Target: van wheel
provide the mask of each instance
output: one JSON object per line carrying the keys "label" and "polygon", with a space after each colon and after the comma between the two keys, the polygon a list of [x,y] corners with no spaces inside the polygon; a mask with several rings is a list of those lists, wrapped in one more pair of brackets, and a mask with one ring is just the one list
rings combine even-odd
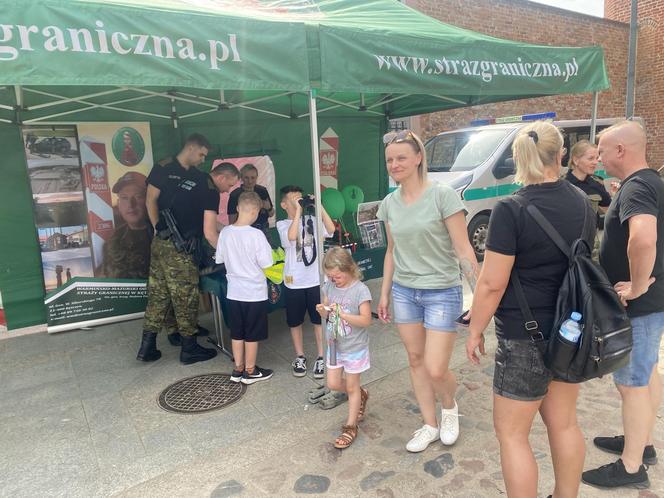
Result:
{"label": "van wheel", "polygon": [[472,219],[468,227],[469,240],[474,250],[477,260],[481,262],[484,258],[485,249],[489,220],[489,215],[481,214]]}

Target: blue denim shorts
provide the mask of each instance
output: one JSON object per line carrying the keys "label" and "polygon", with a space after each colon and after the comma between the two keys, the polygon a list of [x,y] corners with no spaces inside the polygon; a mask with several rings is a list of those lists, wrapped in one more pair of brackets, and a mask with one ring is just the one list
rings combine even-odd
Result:
{"label": "blue denim shorts", "polygon": [[630,354],[630,359],[627,365],[613,373],[614,383],[631,387],[643,387],[648,385],[652,372],[658,361],[661,340],[664,330],[664,312],[659,312],[631,319],[633,334],[633,348]]}
{"label": "blue denim shorts", "polygon": [[446,289],[417,289],[405,287],[393,282],[392,289],[394,316],[394,321],[398,324],[423,323],[426,329],[450,332],[456,332],[455,319],[461,315],[463,303],[462,286],[457,286]]}

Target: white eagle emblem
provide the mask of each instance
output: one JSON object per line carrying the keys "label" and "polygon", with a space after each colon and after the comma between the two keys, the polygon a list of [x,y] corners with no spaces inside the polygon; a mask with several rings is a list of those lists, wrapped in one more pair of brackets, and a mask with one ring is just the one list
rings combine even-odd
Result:
{"label": "white eagle emblem", "polygon": [[336,154],[332,152],[327,152],[329,153],[323,153],[321,159],[322,164],[327,167],[332,166],[336,161]]}
{"label": "white eagle emblem", "polygon": [[94,180],[98,182],[102,180],[104,176],[105,172],[105,170],[103,166],[99,165],[95,165],[90,168],[90,173]]}

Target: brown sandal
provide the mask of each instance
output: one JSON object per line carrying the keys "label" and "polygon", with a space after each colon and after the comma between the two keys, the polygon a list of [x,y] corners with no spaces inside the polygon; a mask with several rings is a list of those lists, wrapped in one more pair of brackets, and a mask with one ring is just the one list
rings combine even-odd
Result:
{"label": "brown sandal", "polygon": [[358,419],[357,417],[358,422],[362,422],[364,419],[366,411],[367,402],[369,398],[369,394],[368,390],[361,387],[361,404],[358,411]]}
{"label": "brown sandal", "polygon": [[342,425],[342,432],[337,438],[334,443],[334,447],[338,449],[344,449],[349,447],[353,442],[357,436],[358,432],[358,425]]}

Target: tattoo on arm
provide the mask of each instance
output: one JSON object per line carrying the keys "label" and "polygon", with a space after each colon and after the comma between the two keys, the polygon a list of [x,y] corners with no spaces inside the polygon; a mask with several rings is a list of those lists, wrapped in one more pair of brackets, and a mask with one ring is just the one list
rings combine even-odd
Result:
{"label": "tattoo on arm", "polygon": [[467,258],[462,258],[460,261],[460,266],[462,274],[464,275],[470,286],[472,291],[474,292],[477,281],[479,274],[479,265]]}

